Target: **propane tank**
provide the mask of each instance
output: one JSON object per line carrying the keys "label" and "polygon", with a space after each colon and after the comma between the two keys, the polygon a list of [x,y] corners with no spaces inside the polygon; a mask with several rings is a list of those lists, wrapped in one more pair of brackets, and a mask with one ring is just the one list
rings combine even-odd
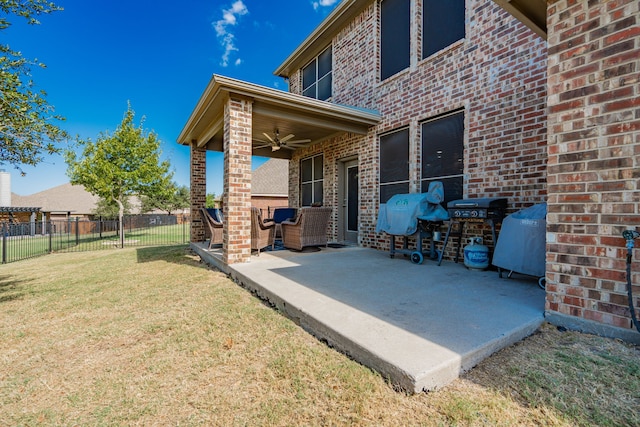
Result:
{"label": "propane tank", "polygon": [[464,247],[464,264],[467,268],[475,270],[483,270],[489,267],[489,248],[482,244],[483,240],[482,237],[470,237],[468,245]]}

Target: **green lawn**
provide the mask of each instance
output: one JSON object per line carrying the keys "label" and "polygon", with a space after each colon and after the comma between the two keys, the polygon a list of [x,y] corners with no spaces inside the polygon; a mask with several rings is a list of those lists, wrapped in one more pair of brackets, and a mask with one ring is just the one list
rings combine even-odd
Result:
{"label": "green lawn", "polygon": [[573,332],[561,332],[547,324],[531,337],[492,356],[463,377],[441,390],[410,396],[395,391],[382,377],[325,345],[221,273],[208,269],[182,245],[73,253],[61,253],[0,266],[0,425],[260,425],[271,426],[344,425],[381,426],[414,425],[541,425],[564,426],[584,425],[640,426],[640,349],[617,341]]}
{"label": "green lawn", "polygon": [[[120,246],[120,239],[115,231],[101,233],[79,234],[77,237],[75,233],[54,233],[51,238],[47,235],[23,236],[11,236],[6,239],[6,262],[12,262],[46,254],[50,252],[67,251],[87,251],[114,248]],[[177,224],[175,225],[165,225],[136,229],[125,229],[125,247],[138,246],[182,244],[189,240],[189,224]]]}

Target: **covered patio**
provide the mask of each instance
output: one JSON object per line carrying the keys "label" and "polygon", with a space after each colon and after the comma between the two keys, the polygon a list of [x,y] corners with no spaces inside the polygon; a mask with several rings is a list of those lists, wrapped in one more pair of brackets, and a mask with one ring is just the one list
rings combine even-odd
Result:
{"label": "covered patio", "polygon": [[269,251],[253,257],[250,263],[228,265],[224,263],[221,249],[206,250],[204,245],[192,243],[192,247],[205,262],[224,271],[250,291],[269,302],[314,336],[381,374],[397,388],[413,393],[439,388],[447,384],[491,354],[520,340],[534,332],[543,321],[545,291],[539,288],[536,278],[519,275],[510,278],[499,278],[496,271],[468,271],[463,265],[448,261],[439,266],[430,260],[419,266],[400,256],[392,259],[385,252],[355,247],[323,248],[318,252],[308,253],[283,250]]}
{"label": "covered patio", "polygon": [[[370,129],[380,121],[380,115],[374,111],[340,105],[216,75],[214,75],[208,85],[178,138],[178,143],[191,146],[191,212],[198,212],[206,205],[206,150],[224,152],[223,190],[224,220],[222,258],[225,265],[248,262],[251,254],[251,170],[252,156],[259,156],[290,159],[294,150],[323,142],[340,134],[368,135]],[[202,242],[205,238],[205,227],[199,215],[194,215],[191,230],[191,242]],[[291,177],[292,182],[297,182],[296,177]]]}

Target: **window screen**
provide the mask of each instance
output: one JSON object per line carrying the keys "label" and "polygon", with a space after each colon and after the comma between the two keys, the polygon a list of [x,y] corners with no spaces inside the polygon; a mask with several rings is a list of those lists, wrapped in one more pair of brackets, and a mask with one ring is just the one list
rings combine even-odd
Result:
{"label": "window screen", "polygon": [[443,182],[446,202],[463,198],[464,148],[464,113],[460,111],[422,123],[422,191],[426,193],[430,181],[438,180]]}
{"label": "window screen", "polygon": [[425,58],[441,50],[455,42],[465,37],[465,0],[423,0],[423,18],[422,57]]}
{"label": "window screen", "polygon": [[380,137],[380,203],[385,203],[389,198],[395,194],[405,194],[409,192],[409,129],[404,129]]}
{"label": "window screen", "polygon": [[410,0],[383,0],[381,3],[381,81],[408,67],[410,63]]}

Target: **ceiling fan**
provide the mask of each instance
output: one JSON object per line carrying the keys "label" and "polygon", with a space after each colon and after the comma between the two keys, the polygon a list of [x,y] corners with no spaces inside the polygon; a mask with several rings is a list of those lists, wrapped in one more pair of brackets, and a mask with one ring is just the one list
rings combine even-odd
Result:
{"label": "ceiling fan", "polygon": [[264,131],[263,135],[265,136],[266,140],[262,140],[254,138],[254,140],[264,144],[253,147],[256,149],[268,147],[271,147],[272,151],[277,151],[283,148],[294,150],[303,146],[311,141],[310,139],[302,139],[294,140],[295,134],[290,134],[282,138],[279,137],[279,130],[275,128],[273,137]]}

